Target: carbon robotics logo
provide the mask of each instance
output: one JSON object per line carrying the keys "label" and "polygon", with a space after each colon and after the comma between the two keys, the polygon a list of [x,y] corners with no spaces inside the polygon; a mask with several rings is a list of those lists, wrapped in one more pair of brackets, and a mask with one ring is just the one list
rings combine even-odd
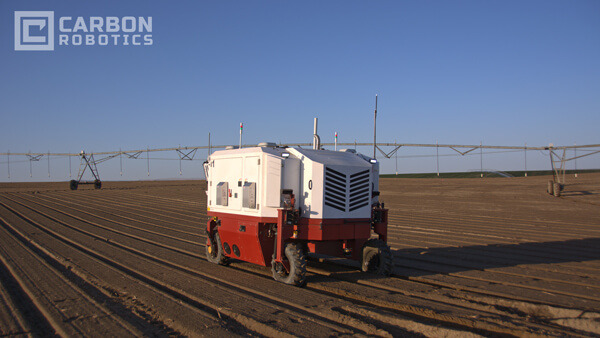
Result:
{"label": "carbon robotics logo", "polygon": [[14,47],[15,51],[54,51],[54,11],[14,11],[14,23],[15,27],[14,38]]}

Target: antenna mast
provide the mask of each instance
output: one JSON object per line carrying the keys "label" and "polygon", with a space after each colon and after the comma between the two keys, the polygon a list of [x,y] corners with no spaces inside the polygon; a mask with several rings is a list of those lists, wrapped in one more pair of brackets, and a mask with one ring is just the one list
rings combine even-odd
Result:
{"label": "antenna mast", "polygon": [[376,126],[377,108],[377,102],[378,96],[376,93],[376,98],[374,114],[374,133],[373,152],[373,158],[376,158]]}

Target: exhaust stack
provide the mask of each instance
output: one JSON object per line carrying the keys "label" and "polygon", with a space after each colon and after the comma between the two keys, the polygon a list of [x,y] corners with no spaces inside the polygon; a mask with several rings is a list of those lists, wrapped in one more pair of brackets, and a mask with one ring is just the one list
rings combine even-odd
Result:
{"label": "exhaust stack", "polygon": [[318,118],[314,118],[314,124],[313,143],[313,149],[315,150],[319,150],[321,147],[320,138],[317,133]]}

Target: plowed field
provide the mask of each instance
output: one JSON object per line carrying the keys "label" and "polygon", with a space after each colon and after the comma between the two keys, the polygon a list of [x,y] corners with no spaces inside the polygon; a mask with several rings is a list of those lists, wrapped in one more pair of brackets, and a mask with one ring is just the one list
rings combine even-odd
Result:
{"label": "plowed field", "polygon": [[206,211],[205,181],[126,182],[104,182],[102,191],[83,185],[76,191],[68,190],[68,183],[0,183],[0,335],[127,336],[318,336],[477,336],[506,335],[581,336],[600,335],[600,173],[570,177],[562,197],[556,198],[545,194],[547,177],[475,179],[383,179],[381,183],[382,199],[390,210],[389,243],[395,256],[393,276],[383,277],[358,272],[358,264],[348,260],[314,258],[309,261],[308,286],[300,289],[273,281],[270,269],[234,261],[228,268],[209,263],[204,258]]}

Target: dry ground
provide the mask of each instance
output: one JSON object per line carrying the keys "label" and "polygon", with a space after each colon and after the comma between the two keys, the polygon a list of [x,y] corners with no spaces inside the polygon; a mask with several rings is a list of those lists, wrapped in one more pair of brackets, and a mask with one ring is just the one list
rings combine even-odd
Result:
{"label": "dry ground", "polygon": [[205,195],[202,181],[148,182],[104,182],[102,191],[82,187],[77,191],[68,190],[68,183],[0,184],[0,335],[127,336],[207,335],[274,336],[336,336],[359,335],[394,336],[477,336],[504,335],[585,336],[600,335],[600,173],[571,177],[562,198],[554,198],[545,193],[547,177],[476,179],[383,179],[381,183],[382,199],[390,210],[390,243],[395,256],[394,275],[384,278],[358,272],[356,263],[343,260],[311,260],[307,288],[292,287],[272,281],[270,269],[239,262],[226,267],[209,264],[204,258]]}

